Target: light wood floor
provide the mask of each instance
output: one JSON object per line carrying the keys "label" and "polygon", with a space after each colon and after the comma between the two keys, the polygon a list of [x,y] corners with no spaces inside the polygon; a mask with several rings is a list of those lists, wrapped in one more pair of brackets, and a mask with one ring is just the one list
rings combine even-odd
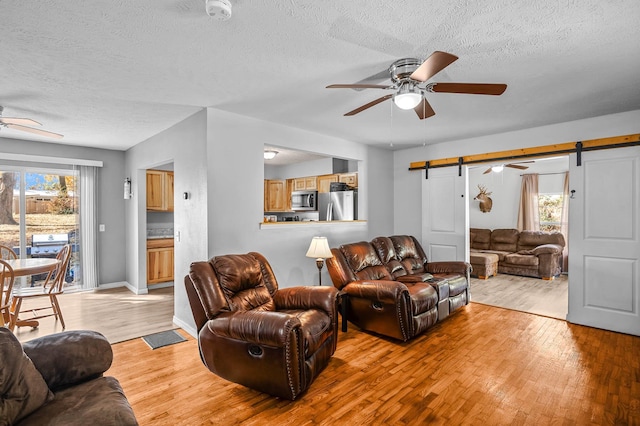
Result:
{"label": "light wood floor", "polygon": [[264,424],[326,425],[415,424],[454,425],[535,425],[640,424],[640,338],[571,324],[555,319],[475,303],[471,303],[411,342],[401,343],[367,334],[350,325],[348,333],[340,333],[337,351],[327,367],[301,398],[293,402],[284,401],[226,381],[209,372],[200,361],[196,341],[181,330],[188,341],[152,351],[140,338],[113,345],[114,363],[107,373],[119,379],[141,425]]}
{"label": "light wood floor", "polygon": [[470,283],[471,295],[471,300],[475,302],[561,319],[566,319],[568,308],[568,275],[562,275],[550,281],[534,278],[503,274],[485,279],[472,278]]}
{"label": "light wood floor", "polygon": [[[123,286],[118,288],[70,293],[65,293],[58,297],[67,330],[82,329],[87,329],[102,332],[111,344],[157,332],[176,328],[172,321],[174,308],[173,295],[173,287],[150,290],[147,295],[136,295]],[[20,341],[27,341],[37,337],[62,331],[62,325],[52,317],[39,319],[40,324],[38,328],[26,327],[16,327],[14,332]],[[26,299],[23,303],[22,310],[31,309],[42,306],[48,306],[50,300],[46,298]],[[26,319],[30,316],[26,313],[20,316]]]}

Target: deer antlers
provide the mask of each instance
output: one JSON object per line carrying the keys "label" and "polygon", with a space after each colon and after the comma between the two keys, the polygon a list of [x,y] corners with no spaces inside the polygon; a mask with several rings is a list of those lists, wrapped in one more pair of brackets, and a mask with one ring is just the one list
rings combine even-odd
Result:
{"label": "deer antlers", "polygon": [[479,195],[482,194],[487,195],[487,196],[492,194],[492,192],[487,192],[487,188],[483,185],[480,185],[479,183],[478,187],[480,191]]}

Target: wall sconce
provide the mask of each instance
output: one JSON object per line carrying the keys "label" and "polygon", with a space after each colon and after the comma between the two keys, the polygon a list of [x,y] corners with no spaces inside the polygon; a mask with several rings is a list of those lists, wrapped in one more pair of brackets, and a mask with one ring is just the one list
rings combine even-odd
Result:
{"label": "wall sconce", "polygon": [[306,257],[316,258],[316,264],[318,269],[319,279],[319,284],[321,287],[321,270],[324,264],[324,259],[333,257],[326,237],[313,237],[312,241],[306,254]]}
{"label": "wall sconce", "polygon": [[131,179],[127,177],[124,181],[124,199],[127,200],[131,198],[132,197],[131,184]]}

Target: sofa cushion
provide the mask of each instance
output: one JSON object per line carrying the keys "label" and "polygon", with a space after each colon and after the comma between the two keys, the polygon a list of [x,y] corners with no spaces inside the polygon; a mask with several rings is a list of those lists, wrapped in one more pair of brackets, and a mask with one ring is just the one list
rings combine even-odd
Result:
{"label": "sofa cushion", "polygon": [[526,255],[515,253],[506,256],[504,264],[510,264],[512,265],[538,267],[539,263],[539,257],[532,255]]}
{"label": "sofa cushion", "polygon": [[373,245],[367,242],[359,242],[342,245],[340,248],[348,265],[355,275],[358,280],[377,280],[381,279],[388,280],[392,279],[391,275],[387,269],[382,263]]}
{"label": "sofa cushion", "polygon": [[110,368],[113,358],[112,348],[108,340],[99,332],[88,330],[74,330],[43,336],[23,343],[23,350],[31,359],[38,369],[50,389],[54,392],[61,388],[98,377]]}
{"label": "sofa cushion", "polygon": [[474,228],[470,228],[470,234],[474,234],[471,240],[471,248],[479,250],[487,250],[490,248],[491,236],[491,230],[489,229]]}
{"label": "sofa cushion", "polygon": [[556,232],[532,231],[528,230],[520,231],[520,235],[518,240],[517,251],[528,250],[532,250],[538,246],[548,244],[554,244],[563,247],[565,246],[565,240],[563,234]]}
{"label": "sofa cushion", "polygon": [[102,377],[68,388],[56,392],[55,399],[22,420],[17,426],[54,425],[62,425],[66,426],[79,425],[118,425],[122,426],[138,424],[131,408],[118,381],[112,377]]}
{"label": "sofa cushion", "polygon": [[31,360],[24,352],[20,343],[10,330],[0,326],[0,360],[1,365],[0,372],[0,419],[2,424],[13,424],[38,409],[54,397],[45,381],[33,364]]}
{"label": "sofa cushion", "polygon": [[416,246],[414,239],[409,236],[399,235],[390,237],[393,243],[397,259],[401,262],[402,266],[404,267],[408,274],[412,274],[424,272],[424,265],[428,259],[422,257],[420,250]]}
{"label": "sofa cushion", "polygon": [[496,229],[491,232],[491,240],[490,249],[493,251],[497,251],[510,252],[512,253],[517,251],[517,248],[519,232],[515,229]]}
{"label": "sofa cushion", "polygon": [[388,237],[376,237],[371,242],[377,253],[381,261],[386,267],[393,279],[406,275],[407,273],[402,264],[397,260],[395,251],[392,240]]}
{"label": "sofa cushion", "polygon": [[487,250],[482,252],[482,253],[491,254],[498,256],[498,262],[502,263],[507,255],[512,254],[512,252],[504,251]]}

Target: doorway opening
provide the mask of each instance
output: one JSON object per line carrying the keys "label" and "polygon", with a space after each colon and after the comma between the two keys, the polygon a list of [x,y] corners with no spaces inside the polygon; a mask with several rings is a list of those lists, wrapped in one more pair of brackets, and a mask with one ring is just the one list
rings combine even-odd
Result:
{"label": "doorway opening", "polygon": [[[568,206],[565,199],[564,179],[569,169],[569,156],[555,156],[515,164],[519,167],[504,167],[491,170],[492,163],[469,167],[468,171],[469,189],[469,229],[475,228],[492,230],[499,229],[517,229],[523,174],[536,174],[538,179],[538,189],[536,197],[537,211],[537,230],[545,232],[561,232],[562,222],[567,223],[567,218],[563,219],[563,206]],[[568,309],[568,263],[565,259],[562,268],[562,273],[552,280],[548,280],[498,271],[497,275],[484,278],[473,277],[471,284],[472,301],[566,320]],[[482,212],[478,201],[473,201],[479,187],[485,187],[487,192],[491,192],[492,206],[490,212]],[[564,239],[565,247],[564,260],[568,254],[568,236],[565,232]],[[474,251],[474,242],[470,241],[470,250]]]}

